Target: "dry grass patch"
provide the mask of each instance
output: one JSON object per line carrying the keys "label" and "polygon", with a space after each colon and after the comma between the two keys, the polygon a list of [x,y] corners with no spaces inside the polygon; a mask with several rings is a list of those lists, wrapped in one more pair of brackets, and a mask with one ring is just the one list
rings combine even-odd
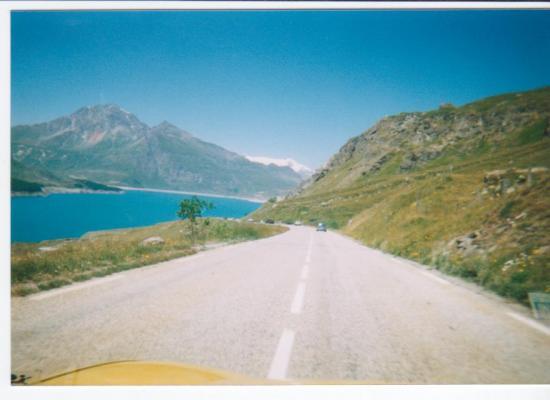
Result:
{"label": "dry grass patch", "polygon": [[[139,267],[193,254],[205,243],[234,242],[257,239],[280,233],[288,229],[280,226],[270,226],[217,219],[201,219],[195,243],[191,241],[189,223],[185,221],[163,223],[147,227],[89,233],[80,239],[47,241],[39,243],[16,243],[11,246],[11,282],[13,295],[24,295],[65,285],[75,282],[108,275],[116,272]],[[144,240],[153,237],[161,238],[158,243],[144,244]]]}

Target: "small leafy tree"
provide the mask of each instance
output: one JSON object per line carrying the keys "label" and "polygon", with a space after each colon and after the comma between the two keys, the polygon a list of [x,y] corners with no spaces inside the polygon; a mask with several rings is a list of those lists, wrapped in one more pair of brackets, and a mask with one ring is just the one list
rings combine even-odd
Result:
{"label": "small leafy tree", "polygon": [[190,221],[191,229],[191,234],[192,242],[195,243],[195,231],[197,222],[197,218],[202,217],[202,213],[207,210],[213,209],[214,205],[210,202],[202,200],[195,196],[190,199],[185,199],[181,201],[179,205],[179,209],[177,212],[177,216],[183,220],[187,219]]}

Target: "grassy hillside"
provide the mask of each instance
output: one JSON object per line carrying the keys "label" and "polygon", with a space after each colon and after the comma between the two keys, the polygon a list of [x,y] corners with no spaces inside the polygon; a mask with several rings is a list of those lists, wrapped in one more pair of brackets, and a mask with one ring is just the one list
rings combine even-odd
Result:
{"label": "grassy hillside", "polygon": [[52,191],[57,191],[62,188],[65,189],[87,191],[121,192],[120,189],[88,180],[68,177],[62,179],[55,175],[41,168],[30,168],[12,159],[11,170],[12,175],[11,182],[11,193],[20,194],[46,194]]}
{"label": "grassy hillside", "polygon": [[321,221],[371,246],[433,266],[443,271],[470,279],[503,295],[525,302],[529,291],[550,291],[550,127],[550,88],[537,91],[493,97],[458,108],[448,105],[427,113],[410,113],[386,118],[360,136],[352,139],[329,161],[327,168],[317,173],[296,195],[278,203],[267,203],[255,213],[255,217],[314,223]]}
{"label": "grassy hillside", "polygon": [[41,193],[43,189],[43,185],[38,183],[23,180],[12,178],[11,181],[11,191],[18,193]]}
{"label": "grassy hillside", "polygon": [[199,221],[199,227],[195,245],[190,238],[190,226],[188,221],[182,221],[163,223],[147,227],[90,233],[77,240],[55,240],[38,243],[16,243],[11,246],[11,284],[13,295],[24,295],[65,285],[75,282],[108,275],[117,272],[193,254],[197,251],[201,244],[250,240],[271,236],[283,232],[288,228],[277,226],[255,224],[217,219],[204,219]]}

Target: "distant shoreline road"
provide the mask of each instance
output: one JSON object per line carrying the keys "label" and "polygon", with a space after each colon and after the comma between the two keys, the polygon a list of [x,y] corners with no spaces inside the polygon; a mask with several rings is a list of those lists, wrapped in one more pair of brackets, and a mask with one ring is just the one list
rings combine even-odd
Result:
{"label": "distant shoreline road", "polygon": [[142,191],[151,192],[170,193],[192,195],[221,198],[230,198],[239,200],[243,200],[258,203],[263,203],[267,200],[264,199],[226,195],[222,195],[206,193],[199,192],[183,191],[174,190],[168,189],[141,188],[122,186],[113,186],[120,189],[128,191]]}
{"label": "distant shoreline road", "polygon": [[[186,191],[182,191],[167,189],[141,188],[122,186],[118,186],[112,185],[111,187],[119,189],[123,191],[139,191],[152,192],[169,193],[191,195],[203,196],[219,198],[228,198],[247,201],[262,204],[266,201],[266,199],[260,198],[244,197],[196,192]],[[47,196],[51,194],[120,194],[123,192],[104,190],[97,190],[70,188],[48,187],[46,191],[34,192],[12,192],[10,196],[15,197],[40,196]]]}
{"label": "distant shoreline road", "polygon": [[45,191],[33,192],[11,192],[11,197],[31,197],[35,196],[42,197],[48,196],[54,194],[122,194],[124,191],[104,190],[98,190],[86,189],[74,188],[52,187],[45,187]]}

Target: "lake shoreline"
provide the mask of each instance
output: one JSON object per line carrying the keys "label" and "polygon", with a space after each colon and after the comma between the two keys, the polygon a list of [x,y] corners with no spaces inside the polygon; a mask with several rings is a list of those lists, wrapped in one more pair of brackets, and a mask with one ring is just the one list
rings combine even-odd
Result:
{"label": "lake shoreline", "polygon": [[[11,242],[35,242],[53,239],[77,238],[90,231],[106,230],[147,226],[155,223],[171,221],[177,219],[176,213],[183,198],[188,198],[193,194],[184,194],[160,192],[156,190],[143,190],[131,190],[125,189],[113,194],[83,193],[75,195],[74,191],[49,195],[19,196],[12,196],[11,201],[12,211]],[[214,208],[205,214],[210,217],[235,218],[240,219],[262,206],[260,202],[218,196],[214,197],[200,197],[214,204]]]}

